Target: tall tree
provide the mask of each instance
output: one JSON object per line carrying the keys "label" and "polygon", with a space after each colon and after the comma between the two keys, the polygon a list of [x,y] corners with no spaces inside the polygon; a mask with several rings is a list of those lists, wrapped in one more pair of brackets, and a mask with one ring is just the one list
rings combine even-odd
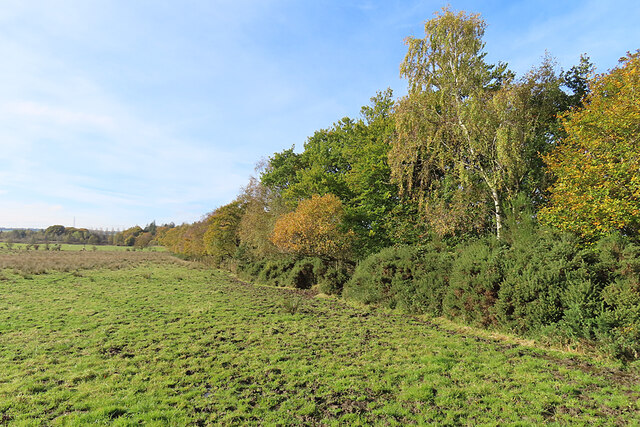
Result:
{"label": "tall tree", "polygon": [[[458,227],[481,229],[489,213],[492,217],[496,238],[501,239],[504,218],[503,204],[520,190],[527,174],[528,156],[535,155],[529,148],[540,124],[541,116],[534,108],[532,95],[542,89],[540,75],[531,74],[518,82],[504,64],[491,65],[485,62],[483,36],[486,23],[476,14],[456,13],[444,8],[436,17],[425,24],[425,39],[410,38],[406,40],[408,52],[401,66],[401,75],[409,80],[409,94],[399,101],[396,113],[396,138],[389,159],[395,181],[401,185],[401,189],[421,202],[434,225],[440,224],[443,232],[456,232]],[[556,87],[561,81],[555,78]]]}
{"label": "tall tree", "polygon": [[620,65],[609,73],[598,76],[591,82],[591,93],[586,97],[584,107],[567,113],[562,120],[566,136],[552,153],[544,157],[549,169],[557,179],[551,190],[551,203],[539,213],[543,221],[561,228],[575,232],[585,237],[594,237],[617,229],[637,237],[640,229],[640,50],[621,59]]}
{"label": "tall tree", "polygon": [[267,187],[274,191],[281,193],[285,192],[298,181],[297,176],[298,171],[305,166],[300,154],[295,153],[293,145],[291,148],[276,153],[270,157],[260,175],[260,182]]}
{"label": "tall tree", "polygon": [[378,93],[370,99],[371,103],[361,108],[361,118],[355,124],[349,144],[344,147],[343,154],[350,166],[345,178],[351,196],[348,200],[344,200],[346,221],[357,235],[356,251],[358,256],[362,257],[378,251],[391,244],[394,227],[390,218],[399,216],[394,210],[399,202],[397,185],[391,182],[388,156],[394,131],[394,121],[392,115],[394,103],[391,88]]}
{"label": "tall tree", "polygon": [[328,128],[317,131],[304,143],[304,152],[297,154],[291,149],[276,154],[269,159],[269,164],[260,175],[260,183],[274,195],[280,195],[292,210],[302,201],[317,195],[333,194],[341,200],[344,208],[345,222],[358,236],[356,256],[363,257],[390,244],[391,225],[390,218],[398,201],[397,185],[390,182],[390,171],[387,159],[394,128],[394,122],[391,115],[393,106],[392,91],[388,89],[371,98],[371,104],[361,108],[361,118],[355,120],[345,117]]}
{"label": "tall tree", "polygon": [[238,235],[240,242],[250,253],[254,258],[263,258],[272,256],[278,252],[270,239],[276,221],[278,217],[290,211],[283,200],[281,194],[262,184],[255,178],[251,178],[249,182],[244,188],[238,199],[244,207],[244,211],[238,227]]}
{"label": "tall tree", "polygon": [[244,205],[237,200],[226,205],[220,207],[211,213],[206,220],[206,230],[203,235],[203,242],[206,253],[211,256],[217,264],[230,257],[235,253],[239,242],[238,230],[241,219],[244,212]]}

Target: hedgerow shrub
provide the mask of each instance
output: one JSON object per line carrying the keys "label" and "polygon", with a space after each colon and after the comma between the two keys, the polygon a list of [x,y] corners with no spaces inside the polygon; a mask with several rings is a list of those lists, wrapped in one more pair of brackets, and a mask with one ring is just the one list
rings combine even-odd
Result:
{"label": "hedgerow shrub", "polygon": [[442,297],[448,285],[450,266],[450,256],[445,247],[434,244],[429,244],[424,246],[407,246],[389,247],[363,260],[356,268],[352,278],[345,286],[343,293],[345,297],[360,301],[364,303],[373,303],[392,308],[398,308],[409,312],[436,315],[442,314]]}
{"label": "hedgerow shrub", "polygon": [[254,280],[260,283],[272,286],[289,287],[301,289],[309,289],[316,285],[320,292],[328,294],[340,294],[343,286],[350,277],[350,269],[349,264],[342,262],[329,261],[314,257],[297,258],[292,256],[288,256],[274,259],[253,261],[248,258],[238,262],[238,272],[243,278]]}
{"label": "hedgerow shrub", "polygon": [[283,279],[286,286],[301,289],[309,289],[317,283],[319,277],[325,269],[322,260],[318,258],[313,258],[305,258],[297,261]]}
{"label": "hedgerow shrub", "polygon": [[257,276],[257,280],[261,283],[273,286],[288,286],[288,274],[295,264],[295,260],[291,258],[281,258],[283,259],[268,260]]}
{"label": "hedgerow shrub", "polygon": [[504,254],[503,261],[504,278],[501,283],[495,308],[495,313],[500,326],[521,333],[539,330],[544,327],[556,323],[562,319],[566,308],[566,294],[569,280],[576,283],[588,278],[586,271],[579,269],[584,265],[578,253],[577,242],[570,236],[548,232],[540,232],[530,238],[515,242]]}
{"label": "hedgerow shrub", "polygon": [[494,326],[498,324],[494,310],[503,277],[503,268],[502,261],[506,248],[498,243],[494,237],[473,242],[461,246],[453,263],[449,283],[443,301],[443,313],[450,318],[456,318],[465,322],[485,326]]}
{"label": "hedgerow shrub", "polygon": [[389,247],[361,261],[354,270],[347,262],[338,263],[311,257],[303,258],[284,257],[276,259],[238,262],[238,271],[265,284],[306,289],[316,286],[321,292],[336,294],[368,304],[375,304],[417,314],[442,315],[468,323],[536,337],[550,341],[580,342],[595,346],[620,359],[633,360],[640,358],[640,246],[625,236],[611,235],[590,244],[581,243],[576,237],[535,227],[513,231],[500,243],[491,237],[460,243],[456,246],[433,242],[424,245]]}
{"label": "hedgerow shrub", "polygon": [[350,279],[353,272],[353,267],[346,263],[342,262],[337,262],[333,263],[330,263],[322,273],[319,278],[318,283],[318,290],[323,293],[328,294],[340,295],[342,292],[345,285]]}
{"label": "hedgerow shrub", "polygon": [[596,296],[589,295],[589,300],[594,300],[598,305],[597,316],[588,332],[598,342],[613,356],[625,360],[632,360],[640,358],[640,246],[617,233],[598,240],[592,247],[585,250],[585,258],[590,258],[593,281],[598,284],[596,289],[600,291]]}

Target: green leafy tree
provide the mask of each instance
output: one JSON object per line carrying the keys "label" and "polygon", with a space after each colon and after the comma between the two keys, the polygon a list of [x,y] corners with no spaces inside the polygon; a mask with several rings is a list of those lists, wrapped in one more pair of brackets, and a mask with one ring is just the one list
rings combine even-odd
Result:
{"label": "green leafy tree", "polygon": [[238,227],[238,235],[240,242],[251,254],[255,258],[268,258],[278,253],[277,249],[273,244],[270,239],[276,221],[278,217],[290,211],[279,193],[262,184],[255,178],[251,178],[249,183],[244,187],[239,199],[244,207],[244,211]]}
{"label": "green leafy tree", "polygon": [[[525,188],[524,184],[531,175],[530,169],[537,155],[536,142],[549,142],[544,140],[536,140],[536,136],[547,133],[549,120],[554,116],[544,112],[540,106],[551,107],[547,91],[554,89],[559,94],[562,81],[547,64],[517,81],[502,63],[492,65],[485,62],[483,36],[486,23],[476,14],[456,13],[444,8],[436,17],[425,24],[425,39],[411,37],[406,40],[408,52],[401,66],[401,75],[409,80],[409,94],[399,101],[396,111],[396,138],[389,158],[393,177],[401,186],[402,191],[418,201],[435,230],[445,234],[483,229],[492,217],[496,238],[501,239],[504,217],[504,204]],[[539,181],[529,179],[530,192],[539,192]]]}
{"label": "green leafy tree", "polygon": [[[451,231],[457,231],[457,224],[469,224],[467,216],[480,216],[487,211],[482,204],[483,195],[476,190],[485,180],[494,183],[491,175],[478,160],[487,158],[486,136],[490,129],[481,129],[480,135],[471,125],[482,114],[488,116],[476,124],[492,126],[493,118],[482,106],[501,83],[510,76],[502,65],[497,68],[485,63],[482,38],[486,24],[476,15],[456,14],[445,8],[441,13],[425,24],[425,39],[407,37],[408,52],[401,66],[401,75],[409,80],[409,94],[399,101],[396,116],[397,135],[389,159],[394,179],[401,185],[401,189],[426,207],[425,212],[436,218],[442,217],[442,212],[457,213],[456,218],[450,218],[446,222],[455,226]],[[488,189],[496,198],[496,229],[499,236],[501,225],[500,194],[497,188]]]}
{"label": "green leafy tree", "polygon": [[346,177],[351,169],[351,164],[345,154],[345,149],[352,144],[355,133],[355,122],[351,119],[345,117],[330,128],[317,131],[306,141],[301,158],[303,167],[298,170],[296,182],[285,192],[285,197],[296,201],[310,198],[314,194],[334,194],[343,201],[351,199],[353,195],[346,181]]}
{"label": "green leafy tree", "polygon": [[544,157],[549,170],[557,179],[551,190],[551,203],[539,213],[544,222],[589,238],[619,229],[637,238],[640,228],[640,51],[621,58],[620,65],[609,73],[598,76],[592,81],[590,94],[586,97],[584,107],[570,112],[564,116],[563,123],[566,136],[552,153]]}
{"label": "green leafy tree", "polygon": [[297,182],[297,173],[304,167],[301,155],[294,152],[294,147],[275,154],[269,158],[266,166],[260,176],[261,183],[272,190],[281,193],[287,191],[291,186]]}
{"label": "green leafy tree", "polygon": [[356,256],[362,257],[391,244],[393,210],[399,201],[397,185],[391,182],[388,155],[394,130],[394,122],[391,115],[393,106],[392,91],[388,89],[371,98],[371,103],[361,109],[361,119],[343,118],[329,128],[317,131],[305,142],[303,153],[297,154],[290,149],[274,155],[269,161],[268,166],[261,175],[260,183],[275,195],[279,195],[293,210],[301,200],[310,199],[314,195],[334,194],[342,201],[344,212],[344,222],[357,235]]}
{"label": "green leafy tree", "polygon": [[350,139],[350,143],[343,148],[344,155],[349,164],[349,169],[345,176],[345,181],[351,196],[348,200],[343,200],[345,207],[345,222],[354,232],[356,236],[354,247],[359,259],[376,252],[393,243],[393,233],[399,226],[394,222],[401,218],[396,208],[400,202],[397,185],[391,182],[391,172],[388,162],[388,157],[395,128],[395,124],[392,115],[394,103],[391,89],[388,89],[371,98],[371,104],[361,108],[361,119],[357,121],[354,127],[354,134]]}
{"label": "green leafy tree", "polygon": [[206,221],[207,227],[203,237],[206,253],[212,257],[217,264],[224,260],[233,256],[239,244],[238,230],[241,219],[244,212],[244,206],[237,200],[217,209],[209,215]]}

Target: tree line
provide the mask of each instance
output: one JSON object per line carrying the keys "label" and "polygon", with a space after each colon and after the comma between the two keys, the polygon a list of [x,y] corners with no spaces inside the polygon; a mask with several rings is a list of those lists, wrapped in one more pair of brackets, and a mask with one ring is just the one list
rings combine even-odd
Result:
{"label": "tree line", "polygon": [[91,230],[86,228],[66,227],[62,225],[53,225],[43,229],[13,229],[0,231],[0,240],[10,244],[17,243],[24,243],[37,249],[40,244],[59,243],[90,245],[110,245],[134,247],[140,249],[158,245],[157,237],[162,235],[169,229],[175,227],[173,223],[158,225],[153,221],[143,228],[139,226],[134,226],[122,231],[108,230]]}
{"label": "tree line", "polygon": [[559,70],[550,55],[519,77],[504,63],[488,63],[483,38],[486,25],[479,15],[445,9],[426,22],[424,38],[407,37],[407,52],[399,71],[408,83],[408,94],[395,100],[390,89],[377,93],[356,119],[346,117],[308,137],[301,152],[292,147],[276,153],[258,165],[255,175],[234,201],[207,214],[202,220],[164,230],[156,239],[178,255],[205,260],[265,283],[306,288],[317,285],[321,291],[418,312],[447,316],[486,326],[537,334],[555,327],[555,336],[582,342],[598,342],[620,357],[635,358],[640,354],[640,293],[640,265],[637,261],[640,218],[640,52],[626,54],[615,69],[596,75],[587,55],[567,71]]}

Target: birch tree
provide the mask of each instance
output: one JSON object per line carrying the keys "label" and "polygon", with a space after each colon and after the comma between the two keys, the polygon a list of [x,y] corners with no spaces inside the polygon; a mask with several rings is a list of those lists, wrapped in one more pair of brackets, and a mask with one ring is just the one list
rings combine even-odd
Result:
{"label": "birch tree", "polygon": [[[446,223],[469,223],[468,219],[492,213],[496,237],[500,240],[503,224],[503,205],[505,198],[515,192],[525,173],[524,147],[534,130],[535,116],[528,107],[528,98],[531,88],[523,82],[516,82],[504,64],[490,65],[485,60],[483,37],[485,24],[478,14],[454,13],[448,9],[444,9],[425,25],[425,37],[421,39],[412,37],[406,39],[408,52],[400,68],[401,76],[407,78],[409,85],[409,95],[399,100],[396,110],[396,138],[389,157],[393,177],[403,191],[412,193],[424,206],[427,213],[434,204],[445,202],[444,210],[458,215]],[[442,217],[443,210],[436,211],[435,217]]]}

